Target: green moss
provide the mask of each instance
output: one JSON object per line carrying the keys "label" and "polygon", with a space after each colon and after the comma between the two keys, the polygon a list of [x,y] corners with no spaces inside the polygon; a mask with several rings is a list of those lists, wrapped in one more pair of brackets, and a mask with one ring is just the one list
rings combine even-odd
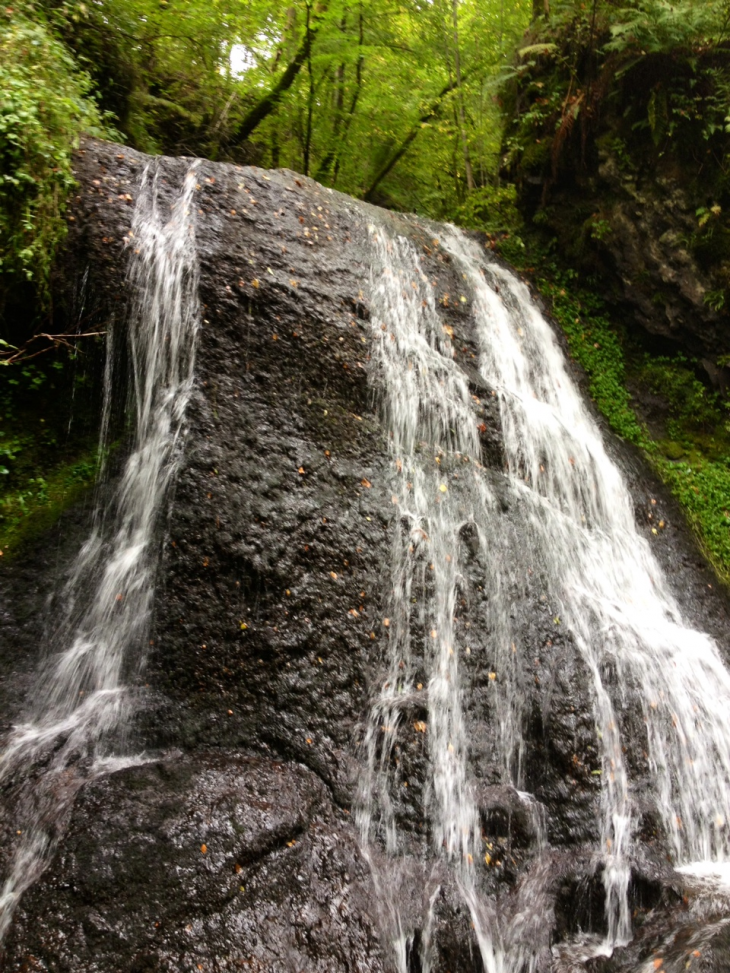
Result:
{"label": "green moss", "polygon": [[667,459],[676,461],[682,459],[685,455],[685,450],[678,442],[668,441],[662,444],[660,448],[662,453]]}
{"label": "green moss", "polygon": [[53,525],[64,510],[79,499],[95,481],[97,469],[97,454],[95,449],[81,454],[72,460],[40,476],[29,477],[21,488],[0,493],[0,550],[4,557],[15,555],[26,542],[48,530]]}
{"label": "green moss", "polygon": [[730,585],[730,466],[728,462],[707,460],[695,454],[688,462],[672,462],[659,455],[654,455],[653,460],[655,467],[681,504],[708,558],[712,562],[723,581]]}

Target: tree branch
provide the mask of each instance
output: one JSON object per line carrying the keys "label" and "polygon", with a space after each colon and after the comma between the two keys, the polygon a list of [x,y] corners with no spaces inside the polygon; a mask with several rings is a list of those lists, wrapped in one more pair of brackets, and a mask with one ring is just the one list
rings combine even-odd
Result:
{"label": "tree branch", "polygon": [[391,171],[404,155],[421,130],[423,125],[438,116],[444,98],[457,87],[457,83],[454,79],[446,85],[428,107],[426,111],[418,120],[396,151],[378,172],[363,197],[365,201],[371,201],[376,188]]}
{"label": "tree branch", "polygon": [[289,64],[272,90],[268,93],[255,105],[247,113],[233,135],[229,144],[233,146],[238,145],[247,140],[262,121],[266,119],[277,107],[283,95],[287,92],[294,82],[302,66],[309,58],[312,46],[316,37],[319,26],[308,26],[303,39],[293,59]]}
{"label": "tree branch", "polygon": [[[72,342],[80,338],[103,336],[107,334],[107,331],[94,332],[63,334],[56,334],[40,333],[32,337],[19,348],[8,346],[6,350],[0,351],[0,366],[22,363],[61,346],[68,348],[73,351],[78,350]],[[49,346],[29,354],[29,346],[39,339],[45,339],[50,342]]]}

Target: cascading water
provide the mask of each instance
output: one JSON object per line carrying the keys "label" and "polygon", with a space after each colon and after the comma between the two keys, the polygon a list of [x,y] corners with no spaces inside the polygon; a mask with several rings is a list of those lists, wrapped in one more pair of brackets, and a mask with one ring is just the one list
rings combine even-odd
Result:
{"label": "cascading water", "polygon": [[[389,624],[388,676],[372,709],[366,738],[367,771],[358,820],[365,847],[379,833],[388,856],[398,856],[399,844],[390,795],[391,787],[406,785],[391,771],[398,728],[409,700],[421,699],[427,707],[433,813],[432,846],[452,865],[454,876],[470,908],[487,972],[494,973],[500,968],[499,936],[487,902],[480,900],[475,891],[475,862],[481,854],[480,822],[467,774],[467,739],[461,706],[459,654],[469,648],[458,644],[454,626],[458,579],[460,531],[465,523],[485,524],[495,503],[479,471],[480,446],[466,376],[454,361],[451,339],[438,314],[431,288],[410,243],[401,238],[389,239],[382,230],[374,230],[371,299],[375,354],[385,391],[385,408],[396,472],[400,518],[393,549],[393,588]],[[387,900],[386,915],[396,949],[398,969],[406,973],[409,942],[413,935],[399,909],[399,881],[392,881],[399,864],[391,865],[386,876],[374,862],[375,878]],[[428,674],[427,688],[417,682],[419,662]],[[429,969],[427,931],[422,966]]]}
{"label": "cascading water", "polygon": [[[450,228],[441,243],[468,286],[481,380],[498,396],[505,463],[504,486],[521,512],[521,534],[569,636],[591,677],[596,733],[601,750],[600,847],[595,850],[604,883],[607,934],[588,948],[591,955],[606,954],[632,938],[628,893],[637,814],[625,746],[645,748],[654,788],[653,798],[678,867],[697,872],[720,869],[729,860],[730,766],[730,677],[711,638],[686,627],[648,544],[637,532],[628,490],[570,376],[554,334],[520,280],[484,256],[475,242]],[[521,788],[522,702],[514,672],[519,656],[510,622],[509,596],[522,565],[482,467],[476,420],[466,373],[456,365],[449,327],[441,317],[415,247],[408,240],[371,227],[372,263],[370,292],[376,380],[380,383],[394,466],[394,498],[399,514],[393,546],[386,674],[371,712],[365,740],[367,759],[358,817],[363,844],[371,862],[399,972],[407,973],[417,922],[422,930],[420,968],[430,969],[430,914],[440,871],[409,897],[421,897],[421,916],[407,913],[408,851],[394,811],[396,789],[402,786],[397,757],[406,714],[415,704],[428,712],[429,784],[421,813],[428,819],[433,853],[450,872],[470,912],[487,973],[535,969],[537,947],[525,940],[523,914],[508,921],[479,889],[483,855],[458,659],[470,651],[468,634],[455,628],[460,575],[461,532],[466,524],[475,525],[486,565],[484,583],[491,593],[489,636],[500,677],[492,686],[505,783]],[[617,713],[623,690],[631,686],[641,701],[646,740],[623,739]]]}
{"label": "cascading water", "polygon": [[[14,814],[19,840],[0,897],[0,939],[6,931],[20,896],[37,878],[46,865],[63,817],[83,781],[118,761],[133,704],[135,670],[143,663],[157,560],[157,533],[165,499],[177,471],[187,403],[191,393],[199,316],[197,263],[192,199],[196,188],[195,165],[187,174],[182,190],[168,214],[163,200],[156,164],[146,167],[139,188],[130,237],[131,255],[128,282],[133,296],[128,327],[135,423],[135,441],[110,507],[97,510],[91,534],[81,550],[64,590],[65,615],[50,648],[56,651],[43,663],[28,718],[11,732],[0,763],[0,782],[20,777],[20,797]],[[100,446],[104,452],[111,395],[113,344],[109,334]],[[24,782],[27,767],[35,768],[33,778]]]}

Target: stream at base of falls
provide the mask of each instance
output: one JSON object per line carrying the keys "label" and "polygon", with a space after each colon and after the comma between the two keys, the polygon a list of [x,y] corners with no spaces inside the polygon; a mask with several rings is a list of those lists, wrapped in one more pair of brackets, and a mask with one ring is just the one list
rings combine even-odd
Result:
{"label": "stream at base of falls", "polygon": [[[154,804],[150,840],[168,853],[161,888],[179,878],[206,919],[218,908],[231,937],[267,938],[236,911],[271,857],[288,854],[286,873],[304,889],[308,865],[293,857],[312,831],[356,850],[333,878],[330,911],[368,934],[345,890],[358,868],[381,973],[576,973],[619,954],[639,936],[636,902],[668,887],[695,924],[655,932],[668,973],[730,920],[730,675],[712,638],[687,624],[654,552],[639,530],[626,476],[575,380],[555,333],[521,280],[492,257],[475,235],[383,212],[280,173],[185,162],[186,176],[169,180],[169,160],[147,161],[138,179],[132,225],[125,237],[127,318],[115,317],[108,338],[99,456],[105,455],[113,406],[126,396],[131,438],[117,481],[107,479],[87,537],[55,599],[63,606],[21,719],[5,740],[0,779],[14,836],[0,892],[0,940],[18,922],[19,902],[58,857],[81,789],[150,761],[136,719],[159,579],[171,566],[161,558],[162,538],[183,492],[187,506],[175,542],[174,606],[159,624],[176,632],[158,667],[178,668],[155,698],[161,711],[176,713],[149,746],[160,766],[192,758],[173,799]],[[234,850],[212,852],[194,807],[183,824],[168,816],[193,793],[200,804],[209,786],[213,807],[255,808],[265,823],[222,822]],[[357,242],[356,258],[330,257],[341,277],[330,307],[304,277],[317,260],[324,218],[333,249]],[[233,451],[252,453],[263,479],[255,479],[223,466]],[[275,354],[310,363],[284,379],[272,364]],[[216,246],[232,248],[229,229],[244,241],[224,273]],[[285,793],[294,810],[275,821],[272,794]],[[636,973],[655,969],[656,946],[631,963]],[[309,945],[305,907],[288,923]],[[221,763],[204,783],[201,767],[215,749]],[[332,729],[347,704],[351,722],[338,738]],[[209,935],[185,917],[180,937]],[[216,895],[199,895],[199,876],[211,876]],[[446,925],[463,950],[441,950]],[[551,714],[560,711],[561,740],[550,739]],[[377,572],[352,567],[358,556],[377,560]],[[348,670],[329,660],[338,651],[357,662]],[[238,786],[261,772],[261,793]],[[346,450],[350,434],[374,452]],[[220,276],[221,300],[203,275]],[[346,618],[326,630],[328,610]],[[256,427],[246,411],[263,402]],[[284,240],[285,206],[295,227]]]}

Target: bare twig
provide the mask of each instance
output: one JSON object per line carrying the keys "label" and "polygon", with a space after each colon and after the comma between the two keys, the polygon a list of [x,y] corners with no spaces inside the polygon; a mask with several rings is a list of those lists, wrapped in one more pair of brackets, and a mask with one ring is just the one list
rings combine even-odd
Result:
{"label": "bare twig", "polygon": [[[22,363],[45,353],[55,348],[64,347],[77,351],[76,346],[72,342],[80,338],[102,336],[107,335],[106,331],[93,332],[62,334],[56,334],[40,333],[32,337],[20,347],[0,353],[0,364],[8,365]],[[45,339],[50,342],[49,346],[29,355],[28,351],[31,344],[40,339]]]}

